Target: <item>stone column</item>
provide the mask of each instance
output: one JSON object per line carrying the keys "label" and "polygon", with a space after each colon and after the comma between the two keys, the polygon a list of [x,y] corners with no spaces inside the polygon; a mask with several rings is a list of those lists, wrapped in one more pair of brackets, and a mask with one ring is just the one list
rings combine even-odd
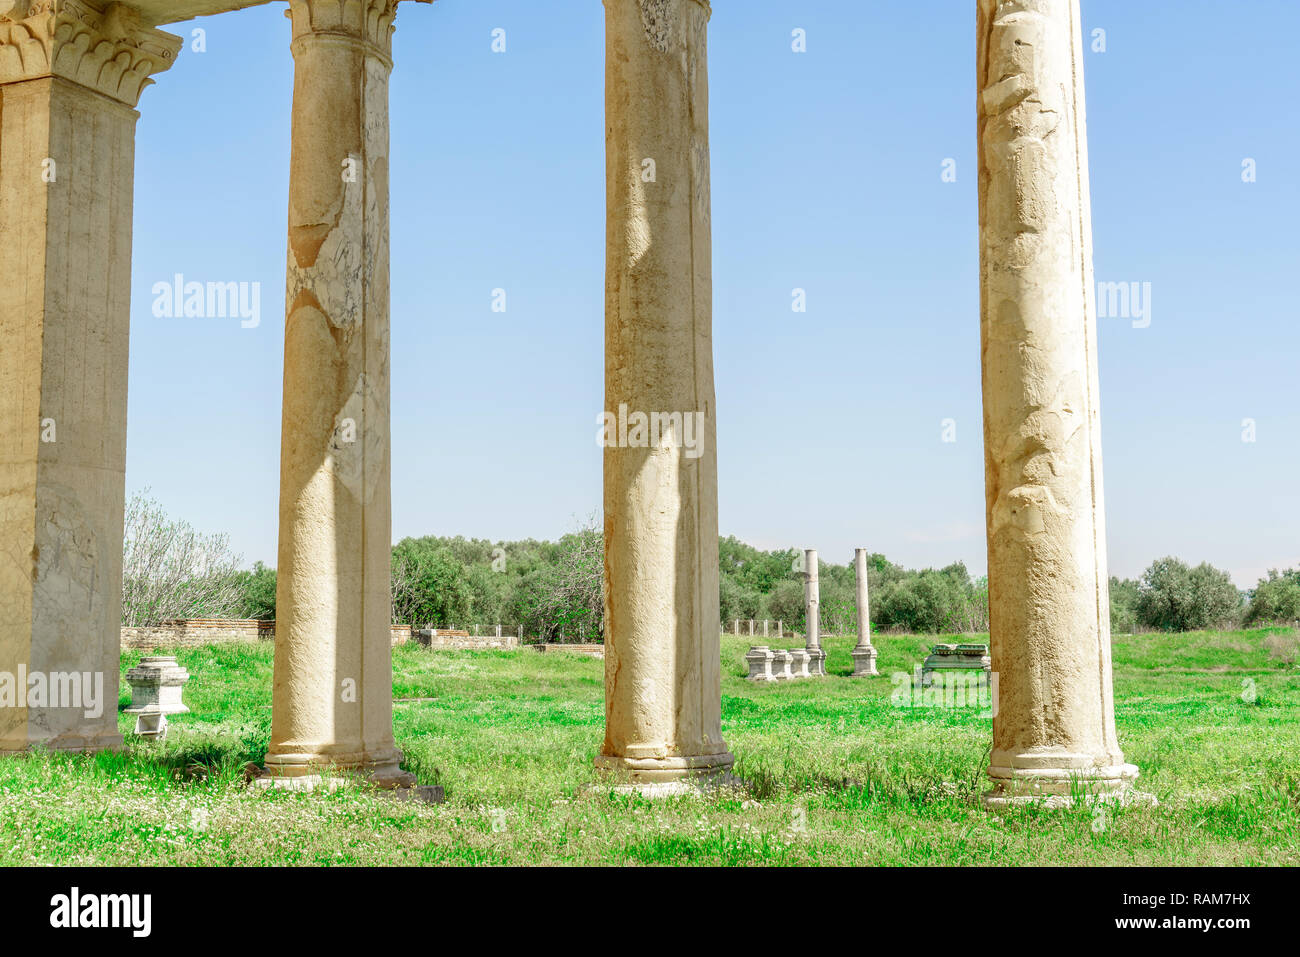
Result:
{"label": "stone column", "polygon": [[854,661],[854,669],[853,676],[878,676],[876,666],[877,651],[871,643],[867,564],[867,549],[858,547],[855,551],[855,561],[858,641],[851,653]]}
{"label": "stone column", "polygon": [[[0,686],[0,752],[17,752],[38,744],[57,750],[92,751],[121,745],[117,728],[135,130],[139,97],[151,75],[171,67],[183,40],[142,26],[136,10],[116,3],[103,8],[80,0],[17,0],[0,13],[0,338],[0,672],[13,678]],[[28,694],[30,676],[51,684],[43,698]]]}
{"label": "stone column", "polygon": [[271,777],[303,777],[329,768],[363,771],[381,785],[408,784],[392,732],[390,621],[389,264],[388,93],[395,0],[341,4],[328,0],[290,0],[294,67],[281,466],[279,563],[272,733],[266,768]]}
{"label": "stone column", "polygon": [[806,649],[810,656],[809,675],[825,675],[824,666],[825,654],[820,645],[819,559],[816,549],[805,549],[805,608],[806,630]]}
{"label": "stone column", "polygon": [[[606,735],[597,766],[626,776],[634,786],[722,772],[734,762],[721,736],[716,434],[711,333],[711,257],[706,30],[711,11],[705,0],[606,0],[607,241],[606,302],[606,410],[628,409],[669,423],[657,443],[604,443],[604,536],[606,588]],[[675,433],[675,422],[693,425],[694,450]]]}
{"label": "stone column", "polygon": [[981,319],[991,651],[1000,686],[990,767],[992,802],[1068,795],[1074,778],[1101,792],[1121,789],[1137,776],[1137,768],[1124,762],[1116,736],[1113,708],[1098,401],[1097,357],[1085,125],[1082,43],[1078,0],[978,0],[979,211],[981,262]]}

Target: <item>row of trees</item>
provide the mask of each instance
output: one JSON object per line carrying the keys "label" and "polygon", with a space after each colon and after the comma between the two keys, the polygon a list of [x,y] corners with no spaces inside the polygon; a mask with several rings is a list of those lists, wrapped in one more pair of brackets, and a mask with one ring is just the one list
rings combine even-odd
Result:
{"label": "row of trees", "polygon": [[[495,543],[479,539],[427,537],[405,539],[392,548],[393,622],[420,627],[503,627],[506,633],[555,640],[597,641],[603,634],[603,536],[594,517],[556,542],[530,540]],[[128,503],[123,582],[123,624],[146,625],[170,618],[223,617],[271,619],[275,617],[275,570],[260,564],[242,571],[225,535],[201,535],[186,523],[169,519],[157,502],[138,494]],[[1300,570],[1272,571],[1249,593],[1239,592],[1225,572],[1204,563],[1193,568],[1173,557],[1155,561],[1138,579],[1110,579],[1111,629],[1117,633],[1145,630],[1180,631],[1300,620]],[[988,628],[988,591],[985,577],[972,578],[962,562],[939,569],[909,570],[876,553],[868,557],[868,581],[873,629],[915,633],[985,632]],[[795,549],[761,551],[730,536],[719,541],[721,621],[781,619],[789,629],[804,631],[803,552]],[[830,634],[856,633],[856,585],[851,561],[819,564],[821,631]]]}
{"label": "row of trees", "polygon": [[[988,630],[988,603],[986,578],[972,579],[963,563],[958,562],[941,569],[909,570],[889,561],[883,554],[871,553],[867,559],[870,614],[874,628],[918,633],[973,632]],[[779,620],[798,631],[806,630],[803,578],[803,551],[794,549],[763,552],[730,536],[719,541],[721,583],[720,608],[722,621],[761,619]],[[856,580],[852,560],[841,565],[819,561],[820,631],[835,634],[857,634]]]}
{"label": "row of trees", "polygon": [[1294,622],[1300,620],[1300,570],[1270,571],[1253,590],[1243,593],[1232,582],[1228,573],[1204,562],[1194,567],[1176,558],[1168,557],[1154,561],[1137,580],[1110,578],[1111,626],[1114,633],[1142,631],[1183,631]]}

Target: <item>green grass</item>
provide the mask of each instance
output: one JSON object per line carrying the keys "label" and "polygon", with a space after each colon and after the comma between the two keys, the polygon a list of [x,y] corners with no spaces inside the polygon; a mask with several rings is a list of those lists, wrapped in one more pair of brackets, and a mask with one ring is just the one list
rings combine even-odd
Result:
{"label": "green grass", "polygon": [[[40,753],[0,761],[0,864],[798,864],[1300,864],[1300,670],[1273,651],[1284,631],[1264,629],[1242,632],[1125,636],[1114,644],[1117,722],[1125,757],[1142,768],[1141,789],[1156,794],[1160,806],[1050,811],[1031,807],[991,815],[979,806],[991,733],[989,717],[978,709],[899,708],[891,704],[894,672],[911,672],[935,636],[878,636],[880,679],[850,680],[852,639],[828,638],[828,678],[758,687],[743,680],[747,639],[723,637],[723,726],[749,793],[650,801],[586,787],[599,781],[592,765],[603,735],[603,662],[567,653],[394,650],[395,694],[395,706],[396,736],[420,782],[445,785],[448,801],[440,807],[399,803],[364,787],[328,793],[259,792],[245,786],[243,765],[263,759],[269,739],[272,648],[268,643],[175,651],[192,676],[184,694],[192,713],[173,717],[165,746],[132,741],[127,753],[75,756]],[[124,653],[123,674],[141,656]]]}

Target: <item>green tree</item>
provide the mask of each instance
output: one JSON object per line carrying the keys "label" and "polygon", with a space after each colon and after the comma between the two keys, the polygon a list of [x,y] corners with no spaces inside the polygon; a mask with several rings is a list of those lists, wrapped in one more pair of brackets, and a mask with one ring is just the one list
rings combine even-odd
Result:
{"label": "green tree", "polygon": [[1269,570],[1267,577],[1261,579],[1250,595],[1250,603],[1245,617],[1248,623],[1287,623],[1300,620],[1300,569],[1288,569],[1280,573],[1276,570]]}
{"label": "green tree", "polygon": [[1140,594],[1139,583],[1132,579],[1122,579],[1112,576],[1109,583],[1110,619],[1111,634],[1130,634],[1137,631],[1140,622],[1139,615]]}
{"label": "green tree", "polygon": [[419,539],[406,538],[393,548],[392,567],[392,588],[393,622],[415,627],[465,625],[472,607],[472,599],[465,570],[450,549],[433,537]]}
{"label": "green tree", "polygon": [[1226,572],[1204,563],[1192,568],[1177,558],[1167,557],[1155,561],[1144,572],[1139,583],[1138,609],[1140,623],[1151,628],[1166,631],[1191,631],[1234,622],[1240,614],[1241,596]]}
{"label": "green tree", "polygon": [[241,617],[262,620],[274,620],[276,613],[276,588],[277,578],[276,571],[258,560],[251,571],[245,570],[236,574],[236,584],[241,597],[235,614]]}

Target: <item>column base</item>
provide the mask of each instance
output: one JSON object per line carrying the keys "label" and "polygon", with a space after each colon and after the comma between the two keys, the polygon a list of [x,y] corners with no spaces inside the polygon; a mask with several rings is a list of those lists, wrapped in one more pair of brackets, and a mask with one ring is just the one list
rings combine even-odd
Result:
{"label": "column base", "polygon": [[612,780],[613,789],[621,793],[638,793],[648,796],[668,796],[720,787],[733,786],[738,780],[728,773],[734,762],[734,755],[727,750],[715,754],[654,758],[650,757],[634,758],[601,754],[595,760],[596,769]]}
{"label": "column base", "polygon": [[805,649],[809,657],[808,664],[808,675],[812,677],[820,677],[826,675],[825,667],[826,651],[819,647]]}
{"label": "column base", "polygon": [[65,753],[95,754],[106,751],[124,751],[124,736],[115,731],[106,733],[88,735],[66,734],[45,741],[33,741],[22,744],[10,741],[0,741],[0,756],[19,756],[28,754],[35,750],[55,751]]}
{"label": "column base", "polygon": [[851,653],[854,663],[853,677],[879,676],[876,666],[876,662],[878,655],[877,649],[870,645],[855,647]]}
{"label": "column base", "polygon": [[[310,790],[320,786],[325,782],[357,777],[375,786],[386,789],[415,787],[415,775],[400,769],[402,753],[394,747],[376,752],[349,752],[271,753],[266,756],[263,773],[254,780],[255,786]],[[332,790],[341,785],[329,782],[328,787]]]}
{"label": "column base", "polygon": [[990,766],[987,772],[994,785],[993,789],[983,795],[984,806],[992,808],[1037,803],[1050,807],[1069,807],[1079,800],[1089,803],[1100,801],[1124,804],[1156,804],[1155,796],[1133,789],[1132,785],[1139,775],[1139,769],[1130,763],[1106,766],[1078,767],[1022,767]]}

